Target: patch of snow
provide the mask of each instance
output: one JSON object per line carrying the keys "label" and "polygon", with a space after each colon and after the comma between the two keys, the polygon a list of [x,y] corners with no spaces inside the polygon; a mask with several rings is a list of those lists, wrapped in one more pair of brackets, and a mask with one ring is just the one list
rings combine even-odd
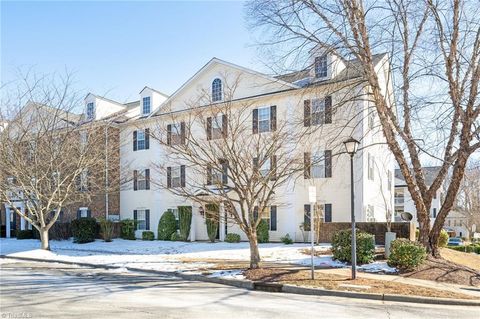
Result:
{"label": "patch of snow", "polygon": [[359,270],[362,270],[366,272],[373,273],[397,273],[397,269],[393,267],[388,266],[386,262],[371,262],[373,263],[363,265],[358,267]]}
{"label": "patch of snow", "polygon": [[219,270],[221,271],[216,271],[209,274],[208,277],[222,278],[231,279],[245,279],[244,275],[242,270]]}

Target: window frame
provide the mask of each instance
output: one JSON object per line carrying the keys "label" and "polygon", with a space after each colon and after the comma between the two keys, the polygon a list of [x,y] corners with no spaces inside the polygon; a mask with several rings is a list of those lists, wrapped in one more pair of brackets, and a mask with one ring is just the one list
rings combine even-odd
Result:
{"label": "window frame", "polygon": [[211,88],[212,98],[212,102],[218,102],[223,101],[223,84],[221,79],[220,78],[216,78],[212,81]]}
{"label": "window frame", "polygon": [[[311,100],[311,125],[324,125],[326,121],[326,103],[325,98],[321,99],[317,98]],[[320,110],[316,109],[320,107]]]}
{"label": "window frame", "polygon": [[[312,151],[311,156],[311,171],[310,173],[312,178],[326,178],[326,161],[325,150],[321,150],[314,153]],[[315,174],[316,170],[320,172],[320,177]]]}
{"label": "window frame", "polygon": [[314,66],[315,78],[319,79],[326,78],[328,75],[328,57],[325,53],[325,55],[315,57]]}
{"label": "window frame", "polygon": [[[270,132],[271,130],[271,107],[269,106],[263,106],[265,107],[260,107],[256,110],[258,110],[258,133]],[[264,118],[262,120],[262,117],[266,117]],[[265,123],[266,121],[267,125]]]}
{"label": "window frame", "polygon": [[91,120],[94,119],[95,115],[95,106],[94,102],[88,102],[86,108],[86,116],[87,120]]}
{"label": "window frame", "polygon": [[[141,129],[137,130],[137,135],[136,139],[137,147],[137,151],[140,150],[145,150],[146,148],[146,135],[145,130]],[[140,138],[141,137],[143,138]]]}
{"label": "window frame", "polygon": [[182,137],[182,123],[180,122],[178,123],[174,123],[170,124],[171,129],[170,134],[170,144],[173,145],[179,145],[183,144]]}
{"label": "window frame", "polygon": [[[172,188],[181,187],[181,166],[173,166],[175,167],[171,167],[171,186]],[[176,172],[178,172],[178,177],[176,176]],[[176,183],[176,179],[178,179],[178,184]]]}
{"label": "window frame", "polygon": [[137,190],[147,190],[147,184],[146,169],[138,169],[137,172]]}
{"label": "window frame", "polygon": [[[136,221],[137,225],[136,230],[139,231],[143,231],[147,230],[147,220],[146,215],[147,217],[146,209],[137,209],[136,212]],[[142,212],[143,214],[143,219],[140,218],[141,214]],[[143,228],[139,227],[143,224]]]}

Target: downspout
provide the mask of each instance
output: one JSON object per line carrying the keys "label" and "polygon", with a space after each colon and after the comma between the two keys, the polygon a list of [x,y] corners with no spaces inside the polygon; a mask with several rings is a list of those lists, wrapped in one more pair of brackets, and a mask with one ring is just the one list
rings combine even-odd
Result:
{"label": "downspout", "polygon": [[109,207],[108,180],[109,176],[108,175],[109,164],[108,166],[108,125],[106,125],[105,128],[105,217],[108,221],[109,215]]}

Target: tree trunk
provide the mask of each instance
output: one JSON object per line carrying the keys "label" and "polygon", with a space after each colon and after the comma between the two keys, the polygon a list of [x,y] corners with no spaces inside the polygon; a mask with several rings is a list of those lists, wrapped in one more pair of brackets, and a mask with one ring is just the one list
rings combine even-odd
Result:
{"label": "tree trunk", "polygon": [[260,256],[258,246],[257,236],[255,231],[246,234],[249,240],[250,250],[250,269],[256,269],[260,268]]}
{"label": "tree trunk", "polygon": [[48,229],[42,228],[39,230],[41,242],[41,249],[46,250],[50,250],[49,242],[49,238]]}

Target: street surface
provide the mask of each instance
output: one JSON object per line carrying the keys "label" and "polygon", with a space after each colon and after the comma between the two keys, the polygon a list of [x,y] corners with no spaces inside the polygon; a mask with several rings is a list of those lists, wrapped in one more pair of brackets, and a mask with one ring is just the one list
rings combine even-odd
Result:
{"label": "street surface", "polygon": [[290,319],[303,318],[353,318],[357,319],[390,318],[408,319],[419,318],[425,319],[430,318],[480,318],[480,307],[426,305],[351,299],[347,298],[310,296],[252,291],[210,283],[186,281],[181,279],[114,270],[103,270],[51,263],[20,262],[1,259],[0,263],[1,297],[0,308],[1,318],[149,318],[220,318],[224,319],[243,318],[286,318]]}

